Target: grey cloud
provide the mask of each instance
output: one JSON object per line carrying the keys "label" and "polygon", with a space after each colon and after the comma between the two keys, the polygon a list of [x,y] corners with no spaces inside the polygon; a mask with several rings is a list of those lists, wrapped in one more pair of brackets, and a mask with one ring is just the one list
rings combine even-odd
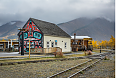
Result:
{"label": "grey cloud", "polygon": [[10,21],[17,20],[26,21],[31,17],[46,21],[58,24],[59,23],[65,22],[81,17],[87,17],[91,18],[100,17],[105,17],[114,21],[114,18],[115,14],[114,15],[115,7],[114,0],[0,0],[0,25],[2,25],[2,24]]}

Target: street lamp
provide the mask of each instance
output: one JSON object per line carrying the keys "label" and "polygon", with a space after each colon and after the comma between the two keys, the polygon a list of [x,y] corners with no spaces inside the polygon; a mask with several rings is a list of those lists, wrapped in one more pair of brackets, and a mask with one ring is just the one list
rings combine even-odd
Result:
{"label": "street lamp", "polygon": [[23,28],[18,28],[18,31],[19,29],[22,33],[22,38],[21,51],[21,55],[24,55],[24,31],[27,31],[27,29]]}

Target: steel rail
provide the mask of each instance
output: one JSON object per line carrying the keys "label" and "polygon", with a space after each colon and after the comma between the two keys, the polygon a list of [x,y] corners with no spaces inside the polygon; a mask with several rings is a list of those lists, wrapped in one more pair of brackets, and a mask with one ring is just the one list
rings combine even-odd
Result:
{"label": "steel rail", "polygon": [[95,64],[99,62],[100,61],[105,58],[105,56],[95,62],[82,69],[79,71],[68,77],[66,78],[71,78],[83,71]]}
{"label": "steel rail", "polygon": [[51,78],[63,73],[69,70],[71,70],[77,67],[87,63],[88,62],[93,60],[91,59],[87,61],[77,65],[73,67],[69,68],[65,70],[55,74],[49,77],[46,78]]}
{"label": "steel rail", "polygon": [[106,57],[104,57],[100,59],[91,64],[77,72],[72,75],[66,78],[71,78],[83,71],[95,64],[100,61],[104,58]]}
{"label": "steel rail", "polygon": [[[103,53],[105,54],[101,54],[101,59],[100,59],[89,65],[85,67],[77,72],[73,74],[66,78],[71,78],[83,71],[95,64],[99,62],[100,61],[105,58],[106,55],[110,55],[112,53]],[[55,74],[49,77],[46,78],[52,78],[64,73],[68,71],[68,70],[72,70],[77,67],[85,64],[93,60],[91,59],[87,61],[77,65],[73,67],[69,68],[65,70]],[[92,56],[95,57],[99,57],[97,56]]]}

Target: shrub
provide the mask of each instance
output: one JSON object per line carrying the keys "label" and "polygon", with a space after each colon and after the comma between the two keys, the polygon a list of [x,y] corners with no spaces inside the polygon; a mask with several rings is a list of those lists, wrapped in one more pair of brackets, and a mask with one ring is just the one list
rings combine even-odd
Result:
{"label": "shrub", "polygon": [[13,63],[13,65],[17,65],[19,63]]}
{"label": "shrub", "polygon": [[4,63],[1,65],[8,65],[8,63]]}
{"label": "shrub", "polygon": [[89,50],[87,54],[90,55],[92,55],[92,51]]}
{"label": "shrub", "polygon": [[92,55],[92,51],[88,50],[86,51],[84,51],[85,56],[88,55]]}
{"label": "shrub", "polygon": [[86,53],[88,52],[84,51],[85,56],[88,54]]}
{"label": "shrub", "polygon": [[82,74],[85,72],[81,71],[79,72]]}
{"label": "shrub", "polygon": [[60,52],[55,52],[54,55],[56,58],[63,58],[63,54],[60,50]]}
{"label": "shrub", "polygon": [[109,60],[109,59],[106,55],[104,59],[105,60]]}

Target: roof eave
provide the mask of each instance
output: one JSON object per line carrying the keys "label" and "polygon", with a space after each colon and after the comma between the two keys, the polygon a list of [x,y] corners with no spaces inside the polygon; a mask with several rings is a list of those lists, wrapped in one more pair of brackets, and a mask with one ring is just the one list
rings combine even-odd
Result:
{"label": "roof eave", "polygon": [[60,37],[67,38],[71,38],[71,36],[69,37],[64,36],[52,35],[48,34],[44,34],[44,36],[49,36]]}

